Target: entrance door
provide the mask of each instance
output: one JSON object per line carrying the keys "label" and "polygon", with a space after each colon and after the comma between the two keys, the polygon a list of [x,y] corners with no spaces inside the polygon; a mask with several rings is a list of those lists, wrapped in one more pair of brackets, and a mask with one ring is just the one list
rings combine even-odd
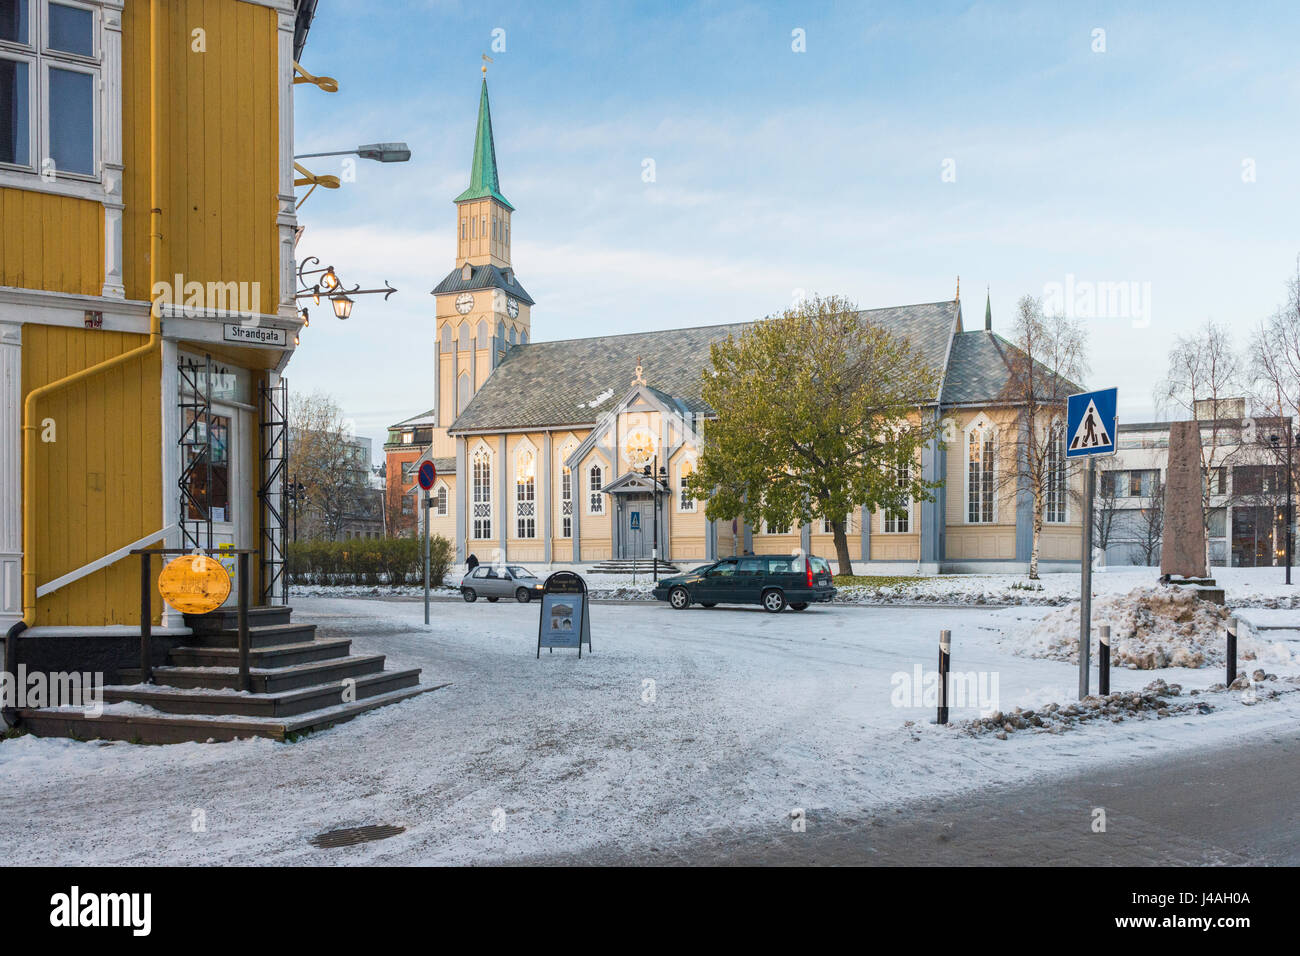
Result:
{"label": "entrance door", "polygon": [[[244,408],[213,401],[208,418],[208,443],[210,462],[191,471],[190,493],[195,503],[188,506],[190,520],[201,521],[205,504],[211,516],[212,548],[218,550],[252,547],[253,497],[246,451],[250,425],[250,413]],[[238,599],[237,558],[233,555],[221,560],[231,574],[232,589],[226,605],[236,605]],[[190,454],[202,455],[197,449],[191,449]]]}
{"label": "entrance door", "polygon": [[624,559],[649,559],[651,555],[653,528],[652,500],[649,496],[629,495],[624,497],[622,511],[622,523],[620,538],[620,557]]}

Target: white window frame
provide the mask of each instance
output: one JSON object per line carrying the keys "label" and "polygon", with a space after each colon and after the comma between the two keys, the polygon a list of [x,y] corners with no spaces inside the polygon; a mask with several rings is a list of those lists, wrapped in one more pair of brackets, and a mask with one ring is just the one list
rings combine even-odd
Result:
{"label": "white window frame", "polygon": [[[518,446],[515,452],[514,496],[515,538],[525,540],[537,538],[537,463],[536,454],[531,444]],[[522,466],[531,458],[532,474],[526,481],[522,479],[523,470]]]}
{"label": "white window frame", "polygon": [[574,513],[573,506],[574,474],[566,462],[576,449],[577,443],[571,439],[561,448],[559,456],[560,473],[559,477],[560,499],[560,528],[559,537],[569,540],[572,536],[573,518]]}
{"label": "white window frame", "polygon": [[[1066,456],[1065,423],[1057,421],[1048,426],[1050,438],[1047,445],[1050,456],[1045,470],[1047,486],[1044,492],[1044,522],[1048,524],[1068,524],[1070,519],[1069,500],[1069,468]],[[1055,500],[1058,493],[1060,501]]]}
{"label": "white window frame", "polygon": [[[822,516],[819,520],[819,533],[824,534],[833,534],[834,530],[832,524],[828,518]],[[854,512],[850,511],[845,517],[845,533],[848,535],[853,533],[853,518]]]}
{"label": "white window frame", "polygon": [[[0,58],[28,64],[29,93],[28,164],[0,163],[0,186],[31,187],[33,178],[43,181],[42,173],[45,161],[50,158],[49,71],[51,67],[90,75],[92,79],[91,130],[92,171],[88,174],[54,168],[55,180],[67,183],[100,183],[103,171],[104,80],[103,19],[100,5],[82,0],[30,0],[28,7],[28,44],[0,41]],[[88,56],[49,49],[49,7],[52,1],[64,6],[88,11],[92,17],[93,56]]]}
{"label": "white window frame", "polygon": [[[593,516],[602,516],[606,513],[605,504],[605,496],[603,490],[605,486],[604,477],[604,466],[598,462],[594,462],[586,468],[586,488],[587,492],[586,513]],[[592,476],[599,471],[599,486],[592,488]]]}
{"label": "white window frame", "polygon": [[686,485],[688,477],[696,472],[698,464],[692,459],[684,459],[678,466],[677,512],[682,513],[695,513],[697,509],[697,499],[686,496]]}
{"label": "white window frame", "polygon": [[[981,415],[971,422],[963,434],[964,523],[971,525],[987,525],[996,524],[998,520],[997,468],[998,442],[997,431],[989,420]],[[988,487],[989,508],[983,508],[984,500],[982,493],[980,497],[979,517],[972,521],[971,514],[972,499],[970,447],[972,436],[980,435],[981,450],[980,455],[980,483]],[[983,446],[985,441],[989,441],[989,478],[987,482],[983,480],[985,457]],[[982,517],[987,510],[991,517]]]}
{"label": "white window frame", "polygon": [[[471,504],[469,517],[472,540],[492,540],[493,498],[493,453],[484,443],[476,447],[469,460],[470,500]],[[480,461],[485,464],[487,475],[484,485],[486,493],[480,496],[480,485],[477,472]],[[484,507],[484,512],[480,514],[480,506]]]}
{"label": "white window frame", "polygon": [[[882,512],[882,534],[911,534],[913,499],[909,496],[906,504],[900,511],[894,511],[887,509]],[[912,462],[899,462],[895,468],[896,484],[902,485],[911,481]]]}
{"label": "white window frame", "polygon": [[448,485],[440,479],[435,486],[433,494],[434,502],[434,514],[438,517],[446,517],[449,511],[450,489]]}

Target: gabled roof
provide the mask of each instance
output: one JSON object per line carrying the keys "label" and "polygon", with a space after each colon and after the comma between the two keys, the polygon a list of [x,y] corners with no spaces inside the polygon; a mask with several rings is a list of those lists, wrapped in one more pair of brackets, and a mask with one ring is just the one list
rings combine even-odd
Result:
{"label": "gabled roof", "polygon": [[[1016,357],[1025,355],[1017,346],[993,332],[980,330],[959,332],[954,336],[941,398],[942,405],[997,404],[1017,401],[1012,380],[1012,363]],[[1058,388],[1059,394],[1083,391],[1083,387],[1063,378]]]}
{"label": "gabled roof", "polygon": [[389,426],[389,430],[398,430],[405,428],[435,424],[434,418],[435,412],[434,408]]}
{"label": "gabled roof", "polygon": [[[710,345],[741,334],[755,323],[747,322],[537,343],[512,347],[453,424],[451,432],[542,427],[592,425],[628,391],[639,359],[647,381],[663,402],[674,404],[687,413],[714,414],[701,396],[703,374],[710,361]],[[860,313],[910,341],[921,359],[936,372],[942,371],[950,337],[956,327],[958,304],[951,301],[867,310]]]}
{"label": "gabled roof", "polygon": [[471,276],[468,280],[464,279],[462,268],[453,269],[430,293],[436,295],[452,292],[471,291],[485,289],[500,289],[514,298],[531,306],[535,303],[523,288],[512,269],[507,276],[505,271],[494,265],[488,264],[477,266],[471,266]]}
{"label": "gabled roof", "polygon": [[469,187],[456,198],[455,202],[492,197],[510,210],[515,209],[499,191],[499,179],[496,161],[487,85],[485,77],[482,82],[473,157],[471,167],[471,178]]}

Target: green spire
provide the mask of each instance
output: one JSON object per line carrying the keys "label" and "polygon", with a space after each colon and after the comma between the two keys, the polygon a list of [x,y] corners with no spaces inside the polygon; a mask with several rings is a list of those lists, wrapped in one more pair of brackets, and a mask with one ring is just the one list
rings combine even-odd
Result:
{"label": "green spire", "polygon": [[513,211],[514,207],[500,194],[486,77],[482,82],[475,141],[471,171],[470,186],[456,198],[455,202],[491,197]]}
{"label": "green spire", "polygon": [[991,300],[991,292],[986,292],[986,303],[985,326],[986,331],[991,331],[992,327]]}

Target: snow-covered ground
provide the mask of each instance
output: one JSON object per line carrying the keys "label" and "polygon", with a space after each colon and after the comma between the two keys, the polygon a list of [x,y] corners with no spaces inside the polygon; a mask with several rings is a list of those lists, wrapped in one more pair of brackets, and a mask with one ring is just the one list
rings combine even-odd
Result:
{"label": "snow-covered ground", "polygon": [[[1025,574],[974,574],[921,576],[882,586],[842,585],[836,602],[859,604],[1061,605],[1078,599],[1080,584],[1079,572],[1043,574],[1038,582],[1030,582]],[[1286,586],[1284,568],[1229,568],[1215,567],[1212,573],[1220,587],[1224,587],[1229,607],[1276,607],[1300,609],[1300,569],[1292,569],[1296,585]],[[578,567],[595,599],[651,600],[652,579],[646,573],[635,576],[597,573]],[[1157,569],[1126,567],[1099,570],[1093,574],[1093,590],[1096,595],[1127,593],[1137,587],[1157,584],[1159,573]],[[372,596],[415,596],[424,593],[419,585],[398,587],[294,585],[293,595],[341,597]],[[437,591],[443,596],[456,595],[459,572],[447,577],[447,585]],[[533,570],[543,580],[549,572],[539,566]]]}
{"label": "snow-covered ground", "polygon": [[[388,653],[391,666],[421,665],[425,679],[452,685],[287,745],[263,741],[155,747],[23,737],[0,742],[0,858],[11,864],[410,863],[503,861],[611,843],[632,850],[764,827],[787,830],[791,811],[855,814],[883,813],[904,801],[1275,734],[1300,719],[1296,661],[1268,665],[1285,693],[1275,698],[1226,691],[1199,695],[1209,711],[1092,722],[1058,734],[1019,729],[1004,740],[988,733],[968,735],[961,724],[982,713],[976,704],[953,707],[953,727],[933,726],[933,703],[908,686],[919,668],[934,669],[940,629],[953,631],[952,668],[997,697],[981,703],[1005,712],[1074,699],[1078,673],[1072,664],[1015,655],[1012,635],[1048,608],[917,608],[826,606],[773,615],[756,608],[674,611],[660,604],[596,605],[592,614],[593,655],[558,650],[535,659],[538,607],[508,603],[439,603],[427,632],[418,602],[295,597],[295,619],[317,623],[323,636],[351,635],[355,650]],[[1223,679],[1218,668],[1114,671],[1113,689],[1135,691],[1159,677],[1183,685],[1183,697]],[[321,831],[370,823],[406,826],[398,837],[352,847],[317,850],[307,840]],[[1293,612],[1258,611],[1273,626],[1291,625]],[[1278,631],[1271,638],[1300,651],[1300,631]]]}

